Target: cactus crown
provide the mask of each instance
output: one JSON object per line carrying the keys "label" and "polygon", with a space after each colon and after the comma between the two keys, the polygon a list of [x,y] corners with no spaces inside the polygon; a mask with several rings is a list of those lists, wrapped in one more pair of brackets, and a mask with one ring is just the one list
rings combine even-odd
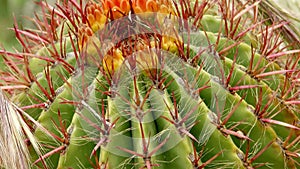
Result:
{"label": "cactus crown", "polygon": [[[24,148],[14,152],[22,152],[27,160],[11,160],[1,152],[0,167],[8,168],[12,166],[27,168],[151,168],[270,168],[298,168],[300,163],[299,78],[299,37],[288,22],[284,20],[270,1],[234,0],[119,0],[77,1],[72,0],[60,2],[54,7],[45,2],[39,2],[42,13],[32,20],[38,29],[21,29],[15,24],[16,36],[23,48],[23,52],[12,52],[0,50],[6,64],[6,69],[1,71],[0,87],[10,99],[4,103],[11,109],[13,115],[9,114],[9,110],[1,107],[1,117],[4,122],[0,128],[0,141],[8,139],[7,134],[1,134],[10,129],[10,135],[20,134],[11,141]],[[14,122],[5,120],[10,118],[19,119]]]}

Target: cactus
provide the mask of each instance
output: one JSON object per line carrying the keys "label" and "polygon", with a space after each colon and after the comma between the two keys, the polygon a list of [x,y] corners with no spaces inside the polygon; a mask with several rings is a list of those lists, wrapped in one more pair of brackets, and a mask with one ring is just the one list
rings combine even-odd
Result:
{"label": "cactus", "polygon": [[[71,0],[58,3],[54,7],[43,1],[39,3],[42,12],[32,19],[37,29],[20,29],[16,24],[14,28],[18,40],[23,48],[23,52],[9,52],[4,49],[0,50],[7,69],[1,72],[0,86],[7,99],[1,108],[1,149],[0,168],[20,167],[25,168],[86,168],[148,168],[243,168],[247,169],[262,168],[280,168],[295,169],[300,167],[299,62],[299,36],[292,25],[279,14],[280,9],[274,7],[270,1],[232,0],[181,0],[177,1],[161,0],[121,0],[77,1]],[[13,136],[15,144],[7,149],[3,149],[9,138],[5,132]],[[11,153],[21,152],[23,156],[8,160],[11,155],[4,152]],[[16,146],[15,151],[8,151]],[[1,94],[0,101],[5,100]]]}

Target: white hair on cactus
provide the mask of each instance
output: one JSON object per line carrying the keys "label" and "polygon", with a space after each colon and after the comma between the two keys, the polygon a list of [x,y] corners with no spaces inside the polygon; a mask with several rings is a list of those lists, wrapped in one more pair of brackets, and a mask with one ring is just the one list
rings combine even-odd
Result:
{"label": "white hair on cactus", "polygon": [[6,99],[0,89],[0,149],[0,168],[30,169],[30,157],[29,153],[28,148],[25,142],[26,136],[39,155],[39,147],[34,137],[29,128],[22,117],[17,107]]}

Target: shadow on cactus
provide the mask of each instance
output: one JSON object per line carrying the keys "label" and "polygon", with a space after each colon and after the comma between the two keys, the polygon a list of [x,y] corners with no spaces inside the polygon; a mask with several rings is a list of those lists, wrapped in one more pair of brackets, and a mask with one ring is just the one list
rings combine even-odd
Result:
{"label": "shadow on cactus", "polygon": [[[11,121],[7,120],[1,126],[1,140],[7,143],[8,137],[4,133],[8,130],[19,134],[13,137],[14,146],[10,147],[9,152],[22,152],[26,158],[10,160],[8,155],[1,151],[0,166],[5,169],[15,165],[25,168],[142,168],[261,168],[298,168],[300,160],[299,81],[299,53],[297,36],[288,35],[289,22],[272,20],[273,10],[266,8],[266,1],[213,0],[201,1],[184,0],[173,2],[166,0],[105,0],[101,1],[63,1],[53,7],[44,2],[40,2],[42,11],[33,21],[38,29],[22,30],[15,26],[16,37],[23,46],[23,51],[12,53],[5,50],[0,50],[9,71],[1,72],[0,86],[6,97],[6,102],[15,116],[10,114],[8,109],[1,109],[2,119],[14,119],[17,113],[18,120]],[[23,133],[16,126],[22,125]],[[17,140],[27,145],[19,144]]]}

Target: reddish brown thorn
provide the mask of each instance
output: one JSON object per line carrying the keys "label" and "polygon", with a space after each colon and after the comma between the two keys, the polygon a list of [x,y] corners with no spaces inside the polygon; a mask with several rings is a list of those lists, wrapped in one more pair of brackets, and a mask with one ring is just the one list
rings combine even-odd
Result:
{"label": "reddish brown thorn", "polygon": [[226,18],[229,18],[228,10],[227,9],[229,8],[226,2],[227,1],[219,1],[218,3],[219,7],[222,17],[222,19],[224,22],[225,35],[228,35],[229,32],[228,27],[229,23],[228,25],[228,19]]}
{"label": "reddish brown thorn", "polygon": [[[197,138],[189,132],[188,129],[183,128],[179,128],[179,132],[183,135],[185,135],[194,141],[198,143],[199,143],[199,140],[195,139]],[[190,126],[191,129],[193,126]]]}
{"label": "reddish brown thorn", "polygon": [[150,143],[150,132],[149,134],[149,138],[148,142],[146,142],[145,135],[142,122],[140,120],[139,125],[141,133],[143,148],[143,152],[144,154],[148,154],[148,151]]}
{"label": "reddish brown thorn", "polygon": [[178,108],[175,97],[174,92],[172,93],[174,108],[175,108],[174,113],[168,105],[166,101],[164,99],[164,102],[167,107],[172,118],[173,119],[170,119],[164,116],[162,116],[160,117],[166,120],[175,126],[177,130],[181,136],[186,135],[196,142],[199,142],[188,130],[194,126],[197,122],[196,122],[190,126],[186,127],[185,124],[186,121],[191,117],[192,113],[193,113],[198,109],[201,102],[193,107],[190,111],[185,114],[185,116],[180,119],[179,115]]}
{"label": "reddish brown thorn", "polygon": [[202,163],[202,165],[197,168],[199,169],[203,169],[209,164],[223,153],[223,150],[219,152],[212,157],[208,160],[206,162]]}
{"label": "reddish brown thorn", "polygon": [[[289,94],[294,92],[293,90],[295,89],[295,85],[292,81],[292,84],[290,84],[290,80],[288,76],[288,74],[286,74],[284,81],[284,85],[280,93],[281,93],[281,96],[278,97],[281,97],[282,100],[284,100],[288,101],[286,97],[288,97]],[[297,97],[298,96],[294,97],[297,98]]]}
{"label": "reddish brown thorn", "polygon": [[277,70],[279,71],[275,71],[263,73],[255,75],[256,78],[266,78],[264,77],[280,74],[284,74],[292,72],[295,72],[295,70]]}
{"label": "reddish brown thorn", "polygon": [[[45,61],[49,63],[55,63],[55,60],[47,57],[41,56],[35,55],[37,54],[25,53],[15,53],[4,50],[0,50],[0,54],[7,55],[11,57],[17,58],[18,59],[22,59],[23,61],[25,55],[26,56],[34,58],[37,58]],[[18,70],[16,67],[11,67],[14,68],[15,71]],[[4,59],[8,61],[8,58],[4,57]],[[12,61],[10,62],[13,63],[14,66],[16,64]]]}
{"label": "reddish brown thorn", "polygon": [[250,31],[256,29],[254,28],[258,28],[256,27],[260,25],[264,22],[266,21],[264,20],[262,21],[261,21],[251,26],[245,30],[241,32],[233,38],[235,39],[233,40],[237,40],[240,39],[246,35],[247,35],[248,31],[249,33]]}
{"label": "reddish brown thorn", "polygon": [[[198,65],[198,61],[199,61],[201,56],[205,51],[205,49],[200,49],[202,50],[199,50],[195,56],[194,56],[190,62],[193,64],[191,65]],[[202,67],[200,68],[204,67],[202,65],[204,64],[199,65]]]}
{"label": "reddish brown thorn", "polygon": [[47,158],[54,154],[59,153],[60,153],[66,149],[66,145],[63,145],[47,153],[38,159],[34,162],[32,163],[35,164],[39,162],[42,161]]}
{"label": "reddish brown thorn", "polygon": [[89,125],[93,127],[97,130],[103,134],[104,133],[106,132],[100,127],[99,126],[99,125],[91,121],[90,119],[78,112],[76,112],[82,119],[86,121]]}
{"label": "reddish brown thorn", "polygon": [[17,58],[15,59],[21,60],[19,59],[23,60],[23,55],[18,53],[15,53],[4,50],[0,50],[0,54],[5,56],[2,57],[7,64],[7,66],[8,66],[13,70],[19,74],[21,74],[22,73],[15,62],[15,61],[12,60],[12,57]]}
{"label": "reddish brown thorn", "polygon": [[43,6],[44,9],[48,9],[49,13],[51,11],[53,11],[55,12],[55,16],[56,15],[60,18],[64,18],[63,14],[59,12],[59,11],[55,9],[56,8],[50,5],[45,1],[39,1],[41,2],[36,2],[39,6]]}
{"label": "reddish brown thorn", "polygon": [[60,104],[67,104],[71,105],[76,106],[76,107],[80,105],[82,103],[80,101],[68,100],[64,98],[59,98],[63,101],[60,101]]}
{"label": "reddish brown thorn", "polygon": [[56,93],[53,85],[52,78],[50,72],[50,68],[48,65],[45,70],[45,75],[49,88],[51,95],[52,98],[56,97]]}
{"label": "reddish brown thorn", "polygon": [[260,120],[263,122],[267,123],[274,124],[282,126],[296,130],[300,130],[300,128],[290,124],[276,120],[270,119],[261,118]]}
{"label": "reddish brown thorn", "polygon": [[49,43],[49,40],[47,38],[37,34],[37,33],[32,32],[29,30],[22,30],[16,29],[14,30],[18,32],[15,33],[19,33],[33,40],[34,41],[39,41],[40,44],[44,44],[45,45]]}
{"label": "reddish brown thorn", "polygon": [[228,88],[228,84],[230,84],[230,81],[233,74],[237,58],[238,54],[238,48],[236,48],[234,55],[233,62],[232,62],[230,70],[225,82],[224,87],[227,88]]}
{"label": "reddish brown thorn", "polygon": [[[171,111],[170,111],[171,117],[172,115],[173,120],[178,120],[178,116],[179,112],[178,113],[178,108],[175,96],[175,94],[173,91],[172,94],[173,104],[175,109],[174,116]],[[164,101],[167,106],[168,106],[166,102]],[[171,110],[169,108],[167,109]]]}
{"label": "reddish brown thorn", "polygon": [[165,84],[162,90],[164,90],[168,87],[173,83],[175,79],[171,79],[167,84]]}
{"label": "reddish brown thorn", "polygon": [[[64,37],[64,31],[61,31],[60,34],[59,43],[60,55],[61,55],[60,57],[64,59],[66,58],[66,44],[67,46],[66,41],[66,39]],[[65,28],[65,24],[60,25],[63,27],[60,29],[64,30]],[[53,31],[54,32],[53,35],[56,39],[57,33]],[[76,53],[75,51],[74,53]]]}
{"label": "reddish brown thorn", "polygon": [[132,102],[119,93],[115,91],[111,91],[112,94],[116,94],[117,95],[124,101],[129,105],[133,107],[136,111],[138,109],[140,108],[136,105],[131,103]]}
{"label": "reddish brown thorn", "polygon": [[[134,83],[134,87],[135,97],[137,98],[133,99],[135,103],[138,107],[141,107],[141,103],[139,91],[137,85],[137,80],[135,75],[133,78]],[[146,100],[146,98],[143,99]]]}
{"label": "reddish brown thorn", "polygon": [[298,144],[300,140],[300,135],[292,141],[289,145],[285,146],[286,149],[288,149]]}
{"label": "reddish brown thorn", "polygon": [[0,89],[0,90],[4,90],[9,91],[20,89],[28,89],[28,86],[24,85],[17,85],[9,86],[5,86],[0,85],[1,86]]}
{"label": "reddish brown thorn", "polygon": [[57,7],[63,14],[62,16],[69,21],[70,21],[70,22],[75,29],[77,33],[78,29],[78,24],[77,26],[76,22],[72,17],[72,16],[75,17],[75,13],[71,13],[72,10],[69,9],[64,7],[65,6],[58,5],[58,4],[56,5]]}
{"label": "reddish brown thorn", "polygon": [[201,4],[202,5],[198,6],[199,3],[198,0],[196,0],[193,11],[192,15],[196,17],[195,18],[193,24],[194,28],[195,26],[196,28],[199,23],[199,19],[200,21],[205,13],[205,8],[210,5],[208,3],[206,0],[201,2]]}
{"label": "reddish brown thorn", "polygon": [[234,92],[245,89],[250,89],[260,87],[260,85],[242,85],[244,86],[239,86],[229,87],[229,91],[232,92]]}
{"label": "reddish brown thorn", "polygon": [[267,55],[267,57],[266,55],[267,59],[277,59],[277,58],[291,54],[295,54],[300,53],[300,50],[288,50],[290,51],[285,51],[273,54]]}
{"label": "reddish brown thorn", "polygon": [[48,107],[48,104],[46,103],[38,103],[40,104],[36,104],[20,107],[20,109],[22,109],[24,111],[29,109],[33,109],[37,108],[42,109]]}
{"label": "reddish brown thorn", "polygon": [[285,151],[285,154],[290,157],[299,158],[300,157],[300,153],[295,152]]}
{"label": "reddish brown thorn", "polygon": [[197,93],[199,95],[201,92],[202,91],[211,87],[211,86],[206,85],[211,81],[209,79],[203,86],[195,90],[194,93]]}
{"label": "reddish brown thorn", "polygon": [[268,103],[265,105],[264,106],[262,110],[261,111],[262,106],[263,92],[263,88],[260,87],[258,93],[258,98],[256,102],[257,102],[255,108],[254,114],[258,116],[260,118],[264,117],[265,115],[265,111],[266,113],[267,109],[272,102],[275,96],[276,95],[274,94],[278,92],[275,92],[274,93],[269,99]]}
{"label": "reddish brown thorn", "polygon": [[174,121],[170,119],[165,116],[159,116],[172,124],[176,124],[175,123]]}
{"label": "reddish brown thorn", "polygon": [[37,79],[36,81],[35,79],[35,82],[39,88],[46,97],[50,102],[53,102],[54,99],[53,98],[47,90],[47,89],[42,86]]}
{"label": "reddish brown thorn", "polygon": [[191,159],[192,163],[193,163],[194,167],[198,167],[199,165],[200,159],[201,161],[201,157],[203,154],[202,155],[203,151],[203,150],[205,146],[202,147],[202,150],[200,150],[199,155],[196,148],[194,144],[192,145],[193,147],[193,155]]}
{"label": "reddish brown thorn", "polygon": [[[169,138],[168,136],[166,139],[165,139],[156,147],[150,152],[149,153],[148,147],[149,149],[150,139],[150,135],[149,137],[148,144],[145,144],[143,143],[144,154],[141,154],[131,150],[121,147],[117,146],[117,148],[123,151],[139,157],[143,158],[145,163],[145,167],[147,167],[147,169],[151,169],[152,166],[158,166],[158,164],[152,164],[150,160],[153,155],[164,146]],[[146,138],[142,138],[143,140]]]}
{"label": "reddish brown thorn", "polygon": [[231,29],[230,36],[229,34],[230,39],[236,39],[235,36],[236,32],[237,32],[239,27],[242,25],[244,25],[240,23],[242,19],[240,17],[236,23],[233,23],[233,20],[231,24],[232,26],[235,25],[233,29],[233,26]]}
{"label": "reddish brown thorn", "polygon": [[225,125],[233,114],[234,112],[235,114],[235,112],[242,102],[244,98],[244,96],[239,100],[240,101],[235,104],[235,105],[228,114],[225,118],[221,124],[221,126]]}
{"label": "reddish brown thorn", "polygon": [[70,74],[72,74],[75,70],[74,66],[73,66],[70,64],[65,60],[63,59],[65,58],[62,58],[58,57],[60,58],[55,58],[57,62],[61,63],[68,72]]}
{"label": "reddish brown thorn", "polygon": [[66,125],[63,120],[61,114],[60,110],[58,108],[58,114],[59,128],[62,133],[64,137],[64,142],[65,144],[69,144],[69,140],[68,142],[70,136],[66,128]]}
{"label": "reddish brown thorn", "polygon": [[243,161],[246,162],[248,161],[250,148],[251,148],[250,145],[250,140],[247,140],[247,145],[244,157]]}
{"label": "reddish brown thorn", "polygon": [[42,56],[36,55],[38,54],[24,53],[20,53],[21,55],[26,56],[33,58],[35,58],[46,61],[48,64],[53,64],[57,61],[56,60],[48,57]]}
{"label": "reddish brown thorn", "polygon": [[261,164],[260,164],[253,166],[253,169],[256,169],[266,165],[268,163],[263,163]]}
{"label": "reddish brown thorn", "polygon": [[253,140],[246,136],[242,133],[237,131],[238,132],[234,131],[228,129],[222,128],[221,129],[220,128],[221,132],[226,134],[227,135],[232,135],[244,140],[246,140],[253,141]]}
{"label": "reddish brown thorn", "polygon": [[253,69],[253,65],[256,52],[256,47],[255,49],[251,43],[251,56],[249,66],[247,68],[247,72],[251,74],[253,70],[251,69]]}
{"label": "reddish brown thorn", "polygon": [[258,7],[258,4],[262,1],[260,0],[257,1],[249,6],[245,8],[241,11],[240,11],[236,14],[235,15],[233,20],[234,20],[238,19],[246,13],[250,11],[250,9],[255,8],[257,5]]}
{"label": "reddish brown thorn", "polygon": [[219,55],[223,55],[224,54],[233,48],[237,46],[242,42],[240,41],[238,41],[224,48],[220,51],[219,50]]}
{"label": "reddish brown thorn", "polygon": [[255,76],[261,72],[265,71],[266,68],[272,63],[274,62],[270,62],[265,66],[260,68],[260,65],[263,61],[264,57],[259,57],[259,59],[255,66],[252,70],[252,72],[248,72],[251,74],[249,75],[255,78]]}
{"label": "reddish brown thorn", "polygon": [[[162,146],[164,146],[168,140],[169,138],[170,137],[166,137],[162,142],[149,153],[148,156],[149,157],[153,156],[156,152],[162,148]],[[150,140],[149,141],[150,143]]]}
{"label": "reddish brown thorn", "polygon": [[39,97],[34,94],[32,94],[29,92],[27,93],[28,97],[29,98],[33,100],[33,102],[34,102],[38,103],[36,104],[43,103],[45,102],[39,98]]}
{"label": "reddish brown thorn", "polygon": [[[194,79],[192,83],[191,82],[191,86],[195,88],[196,85],[197,87],[197,84],[200,80],[201,82],[201,76],[200,76],[202,69],[203,71],[204,63],[201,63],[199,68],[197,68],[197,71],[195,75],[194,74]],[[204,86],[208,84],[209,82],[208,83],[209,79],[205,84]],[[200,90],[198,93],[199,95]]]}
{"label": "reddish brown thorn", "polygon": [[80,2],[80,4],[78,4],[78,1],[72,0],[70,0],[71,3],[77,10],[78,11],[80,12],[82,18],[84,16],[83,11],[84,13],[82,5],[82,0]]}
{"label": "reddish brown thorn", "polygon": [[235,14],[234,14],[236,9],[235,6],[235,1],[231,1],[231,8],[228,8],[227,10],[228,16],[228,20],[230,24],[229,25],[229,31],[227,35],[227,38],[228,36],[231,40],[233,37],[233,32],[235,31],[233,27],[234,27],[235,24],[235,26],[239,25],[239,23],[241,20],[241,18],[238,19],[238,23],[236,25],[234,22],[234,18]]}
{"label": "reddish brown thorn", "polygon": [[46,162],[42,159],[41,162],[44,168],[44,169],[48,169]]}
{"label": "reddish brown thorn", "polygon": [[198,113],[198,111],[196,111],[199,107],[199,106],[202,102],[202,101],[198,103],[187,113],[186,113],[184,117],[182,117],[182,118],[179,122],[178,124],[181,126],[185,125],[184,124],[192,114],[192,113],[196,113],[194,112]]}
{"label": "reddish brown thorn", "polygon": [[105,145],[107,143],[108,139],[107,137],[103,137],[103,139],[102,137],[94,147],[90,155],[90,159],[93,155],[96,155],[97,150],[101,147],[99,146]]}
{"label": "reddish brown thorn", "polygon": [[290,105],[300,105],[300,100],[291,100],[287,101],[284,101],[285,104]]}
{"label": "reddish brown thorn", "polygon": [[51,120],[56,128],[62,133],[64,137],[62,138],[61,138],[57,135],[53,133],[49,132],[51,136],[60,142],[66,145],[70,144],[69,143],[69,134],[66,129],[66,125],[63,122],[61,115],[60,110],[58,110],[58,120],[59,124],[55,124],[57,123],[52,119]]}
{"label": "reddish brown thorn", "polygon": [[94,161],[93,162],[92,158],[88,159],[89,162],[93,168],[94,169],[101,169],[102,166],[102,169],[107,169],[107,159],[105,163],[100,162],[99,159],[98,155],[96,154],[94,154],[93,157]]}
{"label": "reddish brown thorn", "polygon": [[[273,95],[270,96],[269,94],[269,96],[267,104],[265,104],[262,110],[259,110],[258,115],[257,113],[259,119],[262,118],[266,117],[273,111],[268,112],[270,113],[267,112],[269,107],[271,106],[273,101],[274,101],[275,98],[276,100],[276,95],[278,92],[279,91],[275,91],[273,94]],[[278,113],[276,113],[272,116],[274,116]],[[280,111],[279,109],[278,114]],[[277,90],[279,90],[278,88]]]}
{"label": "reddish brown thorn", "polygon": [[21,35],[19,31],[18,33],[19,28],[18,30],[18,26],[16,18],[14,16],[14,22],[15,26],[14,24],[14,30],[16,34],[16,37],[24,49],[26,53],[31,53],[27,45],[26,46],[26,42],[24,42],[24,40]]}
{"label": "reddish brown thorn", "polygon": [[127,149],[122,147],[117,146],[117,148],[123,151],[128,153],[139,157],[144,158],[144,155],[136,152],[132,150]]}
{"label": "reddish brown thorn", "polygon": [[253,162],[254,161],[266,151],[273,143],[273,141],[272,141],[269,143],[262,149],[253,157],[249,160],[249,163],[252,164]]}

